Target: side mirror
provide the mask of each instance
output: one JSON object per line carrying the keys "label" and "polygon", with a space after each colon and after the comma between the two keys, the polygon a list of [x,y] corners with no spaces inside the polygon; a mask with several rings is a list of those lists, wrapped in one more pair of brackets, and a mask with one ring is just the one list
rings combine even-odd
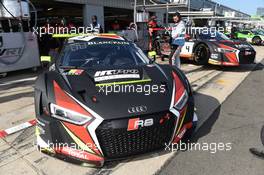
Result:
{"label": "side mirror", "polygon": [[156,60],[157,53],[154,51],[150,51],[149,53],[148,51],[148,56],[150,60],[150,64],[154,63]]}
{"label": "side mirror", "polygon": [[43,68],[46,68],[50,66],[52,61],[52,57],[50,56],[41,56],[40,59],[41,63]]}
{"label": "side mirror", "polygon": [[41,63],[48,63],[46,62],[51,63],[51,56],[41,56],[40,59]]}

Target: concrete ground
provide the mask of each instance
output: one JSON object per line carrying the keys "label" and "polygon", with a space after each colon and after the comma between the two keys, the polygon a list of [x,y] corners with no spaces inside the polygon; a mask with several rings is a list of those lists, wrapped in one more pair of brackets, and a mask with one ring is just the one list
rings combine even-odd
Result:
{"label": "concrete ground", "polygon": [[[187,152],[181,153],[177,152],[167,153],[162,152],[151,155],[128,160],[109,163],[102,169],[89,168],[71,164],[45,155],[38,152],[35,145],[34,127],[30,127],[0,140],[0,174],[42,174],[40,175],[51,174],[96,174],[148,174],[163,173],[161,170],[167,170],[169,166],[176,166],[172,163],[180,156],[192,155],[193,161],[195,156],[201,157],[202,162],[209,162],[212,170],[218,167],[225,167],[225,165],[234,163],[238,160],[245,158],[241,153],[245,153],[245,150],[238,150],[233,153],[233,158],[229,162],[225,161],[218,161],[217,164],[213,164],[214,157],[210,154],[202,152]],[[204,67],[185,63],[182,68],[189,79],[195,92],[196,105],[199,118],[198,128],[202,128],[207,127],[207,131],[198,130],[197,134],[205,135],[207,136],[200,136],[198,141],[216,142],[225,141],[234,141],[233,146],[238,145],[244,141],[236,137],[236,133],[228,134],[228,126],[233,127],[239,127],[243,126],[248,129],[241,130],[241,134],[245,135],[250,142],[243,144],[247,149],[251,146],[257,145],[257,137],[254,141],[255,133],[259,128],[254,129],[248,121],[261,123],[260,119],[255,119],[251,121],[249,117],[244,120],[239,120],[239,117],[230,114],[230,119],[223,124],[216,125],[220,117],[212,117],[212,114],[218,109],[222,109],[221,105],[237,88],[257,65],[246,65],[235,68],[225,68],[214,66],[208,66]],[[0,79],[0,130],[6,129],[28,121],[34,118],[33,94],[34,82],[36,74],[29,71],[23,71],[14,73],[5,78]],[[191,159],[184,163],[177,160],[177,167],[184,168],[182,172],[186,173],[191,172],[184,164],[189,165],[188,168],[193,166],[202,168],[188,163]],[[260,62],[264,57],[263,47],[256,47],[257,53],[257,62]],[[240,104],[243,99],[234,102],[236,110],[240,110],[246,114],[245,108],[241,108]],[[225,134],[221,135],[211,131],[218,128]],[[180,174],[180,171],[173,171],[174,174]],[[251,161],[248,156],[245,161]],[[232,129],[233,130],[240,133],[240,130]],[[223,157],[228,155],[219,153]],[[233,165],[230,169],[237,169]],[[254,165],[250,164],[253,170]],[[164,173],[171,173],[169,170]]]}
{"label": "concrete ground", "polygon": [[171,175],[175,174],[180,175],[196,175],[200,174],[207,175],[211,174],[218,175],[226,174],[239,175],[264,175],[264,159],[258,158],[254,156],[249,152],[249,148],[255,147],[264,150],[264,146],[261,144],[260,137],[260,131],[264,123],[264,110],[263,106],[264,102],[264,95],[263,91],[264,83],[264,61],[255,68],[255,69],[232,94],[210,117],[198,131],[194,139],[195,142],[202,143],[231,143],[233,148],[229,151],[219,151],[215,153],[211,153],[207,151],[192,151],[180,152],[160,171],[159,175]]}

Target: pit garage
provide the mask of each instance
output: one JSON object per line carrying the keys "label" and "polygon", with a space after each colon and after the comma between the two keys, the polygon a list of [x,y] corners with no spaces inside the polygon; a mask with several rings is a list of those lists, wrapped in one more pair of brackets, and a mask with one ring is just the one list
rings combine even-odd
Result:
{"label": "pit garage", "polygon": [[60,2],[51,1],[39,0],[33,0],[32,2],[36,8],[37,12],[37,20],[38,26],[43,26],[47,23],[47,19],[51,24],[60,24],[61,20],[61,19],[65,19],[67,24],[68,23],[70,22],[77,26],[82,26],[83,24],[83,5],[81,4],[70,3]]}
{"label": "pit garage", "polygon": [[105,29],[106,32],[116,30],[123,30],[127,28],[132,21],[133,23],[133,10],[117,8],[108,7],[104,7],[104,11]]}

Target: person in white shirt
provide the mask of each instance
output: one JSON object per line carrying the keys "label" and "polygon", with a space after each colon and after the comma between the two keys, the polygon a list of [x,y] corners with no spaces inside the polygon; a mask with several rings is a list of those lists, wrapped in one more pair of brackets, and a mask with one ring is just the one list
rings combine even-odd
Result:
{"label": "person in white shirt", "polygon": [[103,33],[103,31],[102,26],[98,23],[97,18],[98,17],[94,15],[93,17],[92,15],[91,21],[92,19],[92,23],[90,25],[91,30],[94,32],[99,33]]}
{"label": "person in white shirt", "polygon": [[181,50],[185,43],[185,35],[186,31],[185,22],[183,21],[182,20],[180,13],[179,14],[178,12],[173,15],[174,24],[172,28],[172,34],[171,32],[172,40],[172,44],[171,42],[172,48],[170,58],[170,59],[172,66],[176,66],[176,67],[180,68],[181,64],[180,57]]}

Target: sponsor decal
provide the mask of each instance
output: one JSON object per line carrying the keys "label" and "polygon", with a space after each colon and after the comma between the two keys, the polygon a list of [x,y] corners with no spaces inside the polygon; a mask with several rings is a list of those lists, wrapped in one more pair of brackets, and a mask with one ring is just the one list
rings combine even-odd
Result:
{"label": "sponsor decal", "polygon": [[[70,47],[73,52],[84,49],[86,49],[90,46],[101,45],[129,45],[129,42],[123,41],[86,41],[88,42],[79,43],[71,44]],[[95,36],[91,36],[89,40],[93,39],[94,37],[95,39]],[[102,38],[108,38],[106,37],[99,37]],[[86,37],[85,39],[86,39],[90,37]],[[118,39],[117,37],[116,39]]]}
{"label": "sponsor decal", "polygon": [[67,72],[64,72],[65,75],[76,76],[82,75],[81,74],[85,71],[84,70],[76,69],[72,69]]}
{"label": "sponsor decal", "polygon": [[128,126],[127,131],[131,131],[138,130],[140,128],[152,126],[154,123],[154,119],[150,118],[151,119],[141,120],[139,119],[141,118],[133,118],[135,119],[130,119],[128,122]]}
{"label": "sponsor decal", "polygon": [[220,54],[211,54],[211,58],[214,59],[218,59],[219,55]]}
{"label": "sponsor decal", "polygon": [[120,79],[139,79],[140,77],[139,71],[136,69],[126,70],[120,69],[118,70],[111,70],[101,71],[97,71],[94,76],[95,83],[96,82],[105,81],[109,80]]}
{"label": "sponsor decal", "polygon": [[221,65],[221,62],[213,59],[209,59],[208,63],[215,65]]}
{"label": "sponsor decal", "polygon": [[185,127],[184,127],[182,131],[181,131],[177,137],[180,139],[182,139],[187,130]]}
{"label": "sponsor decal", "polygon": [[249,45],[245,44],[238,44],[240,45],[235,45],[236,47],[240,49],[243,48],[249,48]]}
{"label": "sponsor decal", "polygon": [[103,158],[99,156],[85,152],[85,151],[72,148],[68,147],[58,147],[60,148],[55,148],[55,151],[58,153],[64,154],[72,157],[76,157],[76,158],[84,160],[99,161],[103,161]]}
{"label": "sponsor decal", "polygon": [[245,51],[245,56],[251,55],[253,53],[250,51]]}

